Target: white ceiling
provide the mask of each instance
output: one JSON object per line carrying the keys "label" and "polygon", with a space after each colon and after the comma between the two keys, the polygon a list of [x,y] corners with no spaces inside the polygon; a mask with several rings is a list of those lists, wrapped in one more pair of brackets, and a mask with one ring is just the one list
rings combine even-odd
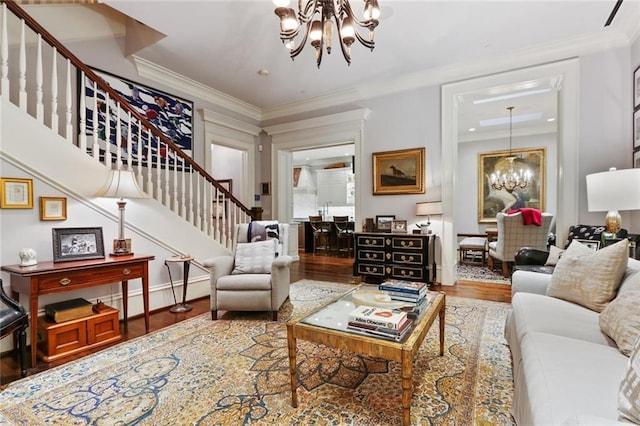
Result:
{"label": "white ceiling", "polygon": [[[139,57],[262,109],[266,109],[310,98],[352,90],[365,93],[369,88],[395,84],[430,69],[455,69],[471,62],[518,54],[529,49],[557,48],[563,44],[578,43],[600,37],[634,37],[639,27],[640,3],[636,0],[625,0],[611,26],[605,28],[604,24],[615,6],[616,0],[552,1],[531,0],[491,1],[379,0],[382,14],[375,36],[376,48],[371,52],[356,42],[352,48],[352,64],[348,67],[337,46],[331,55],[324,54],[320,69],[316,67],[313,48],[309,45],[293,62],[279,39],[279,19],[270,0],[197,1],[173,0],[152,1],[132,0],[104,0],[106,4],[167,36],[134,54]],[[469,127],[476,127],[475,139],[487,132],[478,125],[479,120],[509,116],[505,106],[515,105],[514,115],[540,112],[542,118],[535,123],[552,132],[554,124],[548,124],[547,118],[555,116],[555,94],[552,92],[474,106],[469,100],[488,97],[488,92],[471,94],[460,100],[462,112],[459,123],[462,141]],[[58,18],[53,24],[68,28],[77,26]],[[505,87],[492,90],[505,92],[522,91],[522,88]],[[351,0],[357,14],[361,9],[360,0]],[[540,86],[552,86],[555,82],[533,82]],[[258,70],[269,70],[269,76],[259,76]],[[499,128],[503,134],[508,124]]]}

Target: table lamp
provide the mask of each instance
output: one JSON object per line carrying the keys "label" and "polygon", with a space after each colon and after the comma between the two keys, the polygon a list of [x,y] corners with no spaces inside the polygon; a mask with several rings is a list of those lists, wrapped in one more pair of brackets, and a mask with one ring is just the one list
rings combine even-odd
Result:
{"label": "table lamp", "polygon": [[420,202],[416,203],[416,216],[427,216],[427,220],[426,224],[420,224],[416,225],[419,226],[422,234],[427,234],[432,232],[428,229],[430,225],[430,215],[442,215],[442,201],[436,201],[434,202]]}
{"label": "table lamp", "polygon": [[119,210],[118,238],[114,239],[112,256],[120,256],[133,254],[131,251],[131,240],[124,237],[124,222],[126,201],[123,198],[147,198],[147,194],[142,191],[137,183],[135,175],[132,170],[110,170],[105,186],[95,195],[99,197],[120,198],[117,202]]}
{"label": "table lamp", "polygon": [[586,176],[588,210],[593,212],[602,211],[608,212],[605,218],[605,224],[609,233],[616,234],[621,228],[623,222],[618,210],[640,210],[640,168],[617,170],[612,167],[609,171],[591,174]]}

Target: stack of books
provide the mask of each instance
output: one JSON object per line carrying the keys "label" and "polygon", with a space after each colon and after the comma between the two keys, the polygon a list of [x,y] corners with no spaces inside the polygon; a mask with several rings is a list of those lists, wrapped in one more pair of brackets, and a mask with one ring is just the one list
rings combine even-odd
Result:
{"label": "stack of books", "polygon": [[368,335],[371,335],[397,341],[401,341],[410,330],[412,321],[407,314],[407,312],[382,308],[361,305],[349,313],[347,328],[352,331]]}
{"label": "stack of books", "polygon": [[426,296],[428,287],[426,283],[422,282],[417,282],[402,280],[387,280],[379,285],[378,289],[383,292],[389,295],[391,299],[416,303]]}
{"label": "stack of books", "polygon": [[379,285],[379,290],[390,296],[394,300],[407,302],[407,305],[401,309],[407,313],[409,318],[415,321],[421,318],[429,305],[430,301],[428,294],[428,287],[426,283],[422,282],[416,282],[401,280],[388,280]]}

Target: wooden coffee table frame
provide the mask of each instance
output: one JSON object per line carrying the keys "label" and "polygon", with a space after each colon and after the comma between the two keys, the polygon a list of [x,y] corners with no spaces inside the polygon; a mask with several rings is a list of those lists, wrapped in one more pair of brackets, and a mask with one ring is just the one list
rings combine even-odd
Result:
{"label": "wooden coffee table frame", "polygon": [[415,356],[435,319],[439,318],[440,357],[444,355],[445,296],[444,292],[438,292],[418,324],[414,328],[404,342],[397,342],[313,325],[301,322],[338,299],[334,300],[304,316],[287,322],[287,334],[292,396],[292,406],[297,408],[297,365],[296,361],[297,347],[297,339],[318,343],[335,348],[354,352],[373,357],[396,361],[401,363],[402,379],[402,425],[410,425],[410,415],[411,401],[413,392],[412,385],[413,362]]}

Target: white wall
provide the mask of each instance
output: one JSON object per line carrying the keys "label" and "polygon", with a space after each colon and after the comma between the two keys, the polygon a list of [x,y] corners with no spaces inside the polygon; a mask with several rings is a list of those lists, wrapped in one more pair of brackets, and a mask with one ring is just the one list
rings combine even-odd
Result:
{"label": "white wall", "polygon": [[[409,229],[414,229],[413,224],[424,221],[415,216],[415,206],[417,202],[441,200],[441,169],[440,160],[441,156],[440,137],[440,90],[437,85],[416,90],[378,98],[366,101],[364,106],[372,111],[364,126],[363,150],[360,162],[362,169],[362,175],[355,177],[360,180],[362,210],[363,216],[360,220],[378,215],[396,215],[396,219],[408,221]],[[373,195],[372,154],[375,152],[415,148],[426,148],[425,163],[426,194]],[[432,229],[437,229],[438,217],[432,217]]]}

